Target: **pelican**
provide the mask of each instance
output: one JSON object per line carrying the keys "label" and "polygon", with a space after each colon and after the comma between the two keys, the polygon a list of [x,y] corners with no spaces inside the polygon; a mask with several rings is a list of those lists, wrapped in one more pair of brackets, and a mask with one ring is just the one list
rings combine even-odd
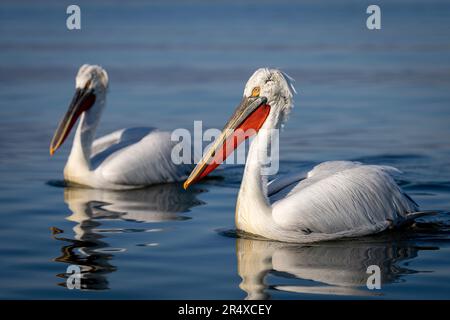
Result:
{"label": "pelican", "polygon": [[380,232],[388,228],[397,226],[422,214],[418,212],[418,206],[396,183],[392,176],[400,171],[392,167],[375,165],[364,165],[358,162],[344,161],[332,161],[319,164],[306,174],[294,174],[268,182],[265,170],[266,162],[264,158],[271,146],[272,136],[281,128],[293,106],[293,79],[277,69],[260,68],[252,75],[246,84],[242,100],[220,135],[200,160],[184,184],[184,189],[203,178],[216,168],[240,143],[253,134],[254,138],[250,145],[235,211],[235,222],[238,230],[277,241],[303,243],[366,235]]}
{"label": "pelican", "polygon": [[76,77],[76,91],[68,110],[57,127],[50,145],[50,152],[51,156],[63,144],[76,122],[80,119],[70,154],[64,170],[64,177],[66,181],[73,184],[102,189],[126,189],[143,187],[148,185],[181,181],[185,178],[193,167],[187,164],[175,165],[171,158],[171,152],[175,142],[171,141],[171,133],[143,127],[122,129],[94,140],[95,133],[103,110],[106,103],[106,95],[108,87],[108,74],[101,66],[85,64],[81,66]]}

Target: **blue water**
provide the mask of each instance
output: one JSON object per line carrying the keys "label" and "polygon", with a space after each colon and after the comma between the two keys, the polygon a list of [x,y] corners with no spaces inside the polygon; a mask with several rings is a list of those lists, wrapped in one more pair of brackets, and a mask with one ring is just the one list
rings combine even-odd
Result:
{"label": "blue water", "polygon": [[[296,79],[296,106],[281,138],[281,173],[302,170],[325,160],[345,159],[395,166],[404,172],[399,183],[424,209],[450,210],[450,4],[445,1],[378,1],[382,11],[382,30],[370,31],[365,28],[367,1],[305,1],[261,1],[167,2],[77,1],[82,11],[82,31],[68,31],[65,26],[67,1],[4,1],[0,8],[0,298],[15,299],[131,298],[135,299],[254,298],[293,299],[381,298],[385,299],[450,298],[450,218],[445,212],[419,221],[415,227],[370,237],[305,246],[240,238],[234,235],[234,207],[243,167],[225,166],[219,178],[204,181],[186,192],[178,184],[125,192],[111,192],[61,187],[62,172],[71,143],[70,139],[52,159],[47,150],[53,133],[73,94],[75,73],[82,63],[102,64],[110,76],[110,92],[99,135],[129,126],[156,126],[163,129],[186,128],[192,130],[194,120],[203,120],[205,127],[221,128],[241,97],[244,83],[255,69],[262,66],[279,67]],[[365,287],[367,265],[381,266],[382,290],[370,291]],[[83,269],[82,290],[66,288],[66,269],[74,263]]]}

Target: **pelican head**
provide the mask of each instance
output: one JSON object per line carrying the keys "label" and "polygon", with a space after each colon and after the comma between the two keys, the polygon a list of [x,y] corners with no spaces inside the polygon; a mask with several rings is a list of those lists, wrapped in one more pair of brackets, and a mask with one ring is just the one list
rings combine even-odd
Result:
{"label": "pelican head", "polygon": [[275,116],[283,123],[287,118],[293,106],[293,94],[296,93],[295,89],[293,85],[294,80],[285,73],[277,69],[260,68],[254,72],[247,82],[243,94],[244,98],[263,97],[267,99],[266,104],[271,107],[271,114]]}
{"label": "pelican head", "polygon": [[53,155],[56,150],[62,145],[80,116],[89,110],[95,111],[99,98],[104,99],[108,85],[108,76],[105,70],[101,67],[97,65],[91,65],[85,64],[80,67],[76,77],[76,90],[73,98],[66,113],[57,127],[50,145],[50,154]]}
{"label": "pelican head", "polygon": [[277,128],[286,120],[289,113],[293,106],[293,94],[296,93],[293,83],[293,79],[281,71],[277,69],[260,68],[250,77],[245,87],[242,100],[225,126],[220,136],[216,139],[214,144],[199,162],[183,185],[185,189],[191,184],[200,180],[209,174],[218,166],[236,149],[239,144],[258,132],[269,118],[271,122],[266,125],[267,129]]}

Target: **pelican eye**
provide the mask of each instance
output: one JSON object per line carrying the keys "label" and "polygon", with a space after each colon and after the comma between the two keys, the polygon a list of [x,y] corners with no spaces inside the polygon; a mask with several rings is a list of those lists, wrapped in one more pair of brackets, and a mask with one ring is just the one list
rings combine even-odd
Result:
{"label": "pelican eye", "polygon": [[258,97],[260,94],[260,87],[254,87],[252,91],[252,94],[250,94],[254,97]]}

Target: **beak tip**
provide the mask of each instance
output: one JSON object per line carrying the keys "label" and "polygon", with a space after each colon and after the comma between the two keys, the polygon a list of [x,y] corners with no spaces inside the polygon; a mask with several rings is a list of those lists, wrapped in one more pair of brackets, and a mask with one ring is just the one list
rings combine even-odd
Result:
{"label": "beak tip", "polygon": [[187,190],[190,184],[188,180],[186,180],[183,185],[184,190]]}

